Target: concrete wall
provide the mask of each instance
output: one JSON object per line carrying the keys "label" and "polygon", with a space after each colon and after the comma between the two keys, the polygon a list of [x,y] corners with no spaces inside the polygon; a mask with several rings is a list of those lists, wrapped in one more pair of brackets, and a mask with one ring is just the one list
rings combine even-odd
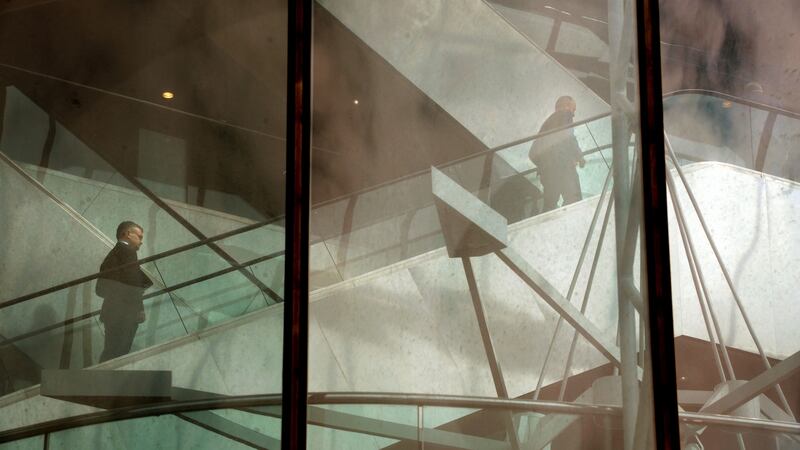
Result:
{"label": "concrete wall", "polygon": [[592,91],[516,29],[485,2],[478,0],[462,0],[454,2],[444,2],[429,0],[375,2],[367,0],[320,0],[320,4],[485,144],[490,148],[535,134],[546,117],[552,112],[555,101],[560,95],[572,95],[580,106],[576,120],[609,111],[608,106]]}

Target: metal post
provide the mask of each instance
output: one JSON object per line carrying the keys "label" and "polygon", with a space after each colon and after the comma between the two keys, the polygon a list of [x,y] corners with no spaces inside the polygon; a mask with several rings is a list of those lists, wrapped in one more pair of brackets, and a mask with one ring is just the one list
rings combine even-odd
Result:
{"label": "metal post", "polygon": [[[509,396],[500,365],[498,361],[489,329],[474,273],[471,263],[470,258],[466,257],[461,258],[477,320],[484,348],[498,397],[508,399]],[[508,435],[512,450],[519,450],[520,447],[511,411],[505,418],[506,431]]]}
{"label": "metal post", "polygon": [[646,313],[648,321],[649,362],[652,368],[650,372],[652,387],[652,410],[659,413],[648,419],[654,421],[655,448],[660,449],[679,449],[680,445],[672,306],[666,185],[665,179],[664,132],[661,75],[659,0],[636,0],[636,8],[638,77],[640,116],[640,129],[642,189],[645,194],[642,200],[643,237],[641,251],[644,256],[647,276],[642,280],[642,291],[646,293]]}
{"label": "metal post", "polygon": [[610,94],[612,113],[612,146],[614,182],[615,220],[617,251],[618,307],[618,331],[620,338],[622,389],[624,450],[633,450],[639,400],[639,386],[637,375],[636,315],[625,280],[627,274],[632,273],[632,260],[627,262],[623,249],[626,242],[634,237],[627,225],[629,221],[631,194],[629,148],[631,133],[626,112],[627,100],[627,77],[632,48],[630,44],[632,37],[631,23],[633,19],[626,0],[608,0],[608,22],[610,50]]}
{"label": "metal post", "polygon": [[307,394],[308,376],[308,308],[309,288],[308,281],[309,259],[311,122],[311,69],[313,4],[311,0],[299,0],[288,3],[287,95],[286,215],[286,234],[283,380],[281,445],[283,449],[306,449]]}

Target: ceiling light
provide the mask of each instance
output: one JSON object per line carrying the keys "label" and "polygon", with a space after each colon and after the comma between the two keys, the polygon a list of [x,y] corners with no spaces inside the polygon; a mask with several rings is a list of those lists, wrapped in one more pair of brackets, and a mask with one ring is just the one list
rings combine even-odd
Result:
{"label": "ceiling light", "polygon": [[722,107],[727,109],[732,107],[733,106],[733,102],[729,100],[724,100],[722,103]]}
{"label": "ceiling light", "polygon": [[357,99],[355,99],[353,103],[356,105],[360,104],[359,103],[359,100]]}
{"label": "ceiling light", "polygon": [[174,93],[170,91],[165,91],[161,93],[162,98],[163,98],[168,100],[173,98],[174,97]]}

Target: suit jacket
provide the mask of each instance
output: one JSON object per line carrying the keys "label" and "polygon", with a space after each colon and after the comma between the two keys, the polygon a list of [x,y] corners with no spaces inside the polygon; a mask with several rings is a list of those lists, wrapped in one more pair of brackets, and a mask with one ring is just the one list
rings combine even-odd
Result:
{"label": "suit jacket", "polygon": [[[572,167],[582,158],[582,152],[572,129],[568,128],[561,131],[545,136],[534,141],[529,152],[530,159],[538,166],[557,166]],[[567,111],[558,111],[553,113],[548,117],[540,128],[539,133],[562,127],[567,126],[573,122],[573,114]]]}
{"label": "suit jacket", "polygon": [[100,267],[100,272],[111,271],[99,278],[96,285],[96,294],[104,299],[100,317],[101,321],[105,321],[112,316],[136,319],[143,309],[142,298],[145,289],[152,286],[152,282],[138,266],[136,252],[128,245],[118,242],[105,258]]}

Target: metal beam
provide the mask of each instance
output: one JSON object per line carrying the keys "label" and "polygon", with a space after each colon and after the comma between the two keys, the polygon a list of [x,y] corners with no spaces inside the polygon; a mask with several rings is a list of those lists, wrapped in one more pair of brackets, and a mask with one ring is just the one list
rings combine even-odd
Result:
{"label": "metal beam", "polygon": [[283,365],[282,382],[283,404],[281,441],[284,449],[306,449],[306,417],[308,378],[308,340],[310,213],[310,184],[312,117],[312,82],[311,78],[313,1],[309,0],[288,1],[287,26],[287,74],[286,97],[287,108],[286,151],[286,236],[285,247],[286,251],[284,284],[285,300],[283,328]]}
{"label": "metal beam", "polygon": [[647,301],[646,313],[647,321],[646,333],[650,345],[651,383],[652,406],[654,426],[655,446],[656,450],[680,448],[674,340],[667,205],[665,154],[663,135],[664,130],[661,69],[659,0],[635,0],[637,42],[638,80],[642,182],[642,224],[645,231],[642,238],[641,252],[646,275],[642,281]]}
{"label": "metal beam", "polygon": [[724,414],[740,406],[764,392],[792,375],[800,369],[800,352],[797,352],[788,358],[775,365],[770,369],[763,372],[748,382],[700,410],[700,412],[710,414]]}
{"label": "metal beam", "polygon": [[[469,288],[485,352],[490,368],[498,397],[507,399],[509,397],[501,367],[498,361],[489,329],[484,308],[481,299],[470,258],[465,257],[461,258]],[[505,424],[506,430],[512,449],[517,450],[520,448],[512,413],[508,412],[503,419]]]}
{"label": "metal beam", "polygon": [[506,248],[494,253],[547,303],[612,363],[616,366],[620,366],[620,350],[600,330],[566,299],[537,271],[523,258],[511,248]]}

